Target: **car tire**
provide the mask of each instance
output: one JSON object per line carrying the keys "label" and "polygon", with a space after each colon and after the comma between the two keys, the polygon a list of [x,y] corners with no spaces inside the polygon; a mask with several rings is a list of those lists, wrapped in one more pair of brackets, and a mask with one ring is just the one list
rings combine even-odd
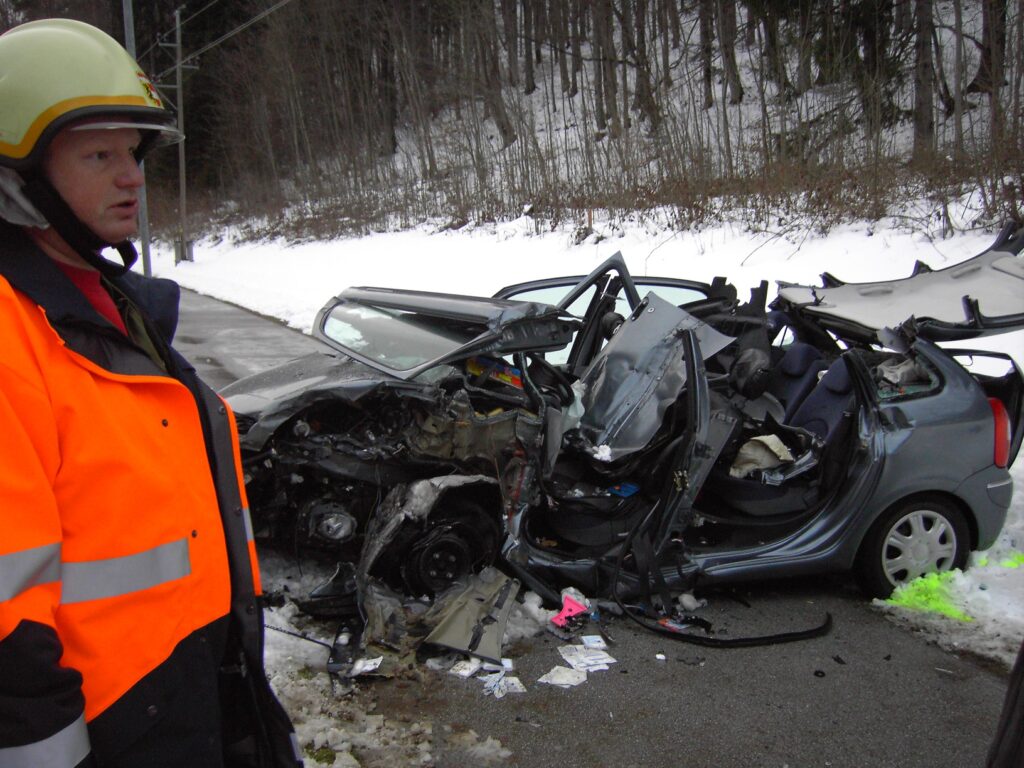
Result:
{"label": "car tire", "polygon": [[875,522],[862,543],[856,563],[856,576],[861,587],[869,596],[883,599],[888,598],[896,587],[926,573],[946,571],[965,566],[970,547],[970,535],[964,514],[951,502],[937,497],[917,497],[897,504],[889,509]]}

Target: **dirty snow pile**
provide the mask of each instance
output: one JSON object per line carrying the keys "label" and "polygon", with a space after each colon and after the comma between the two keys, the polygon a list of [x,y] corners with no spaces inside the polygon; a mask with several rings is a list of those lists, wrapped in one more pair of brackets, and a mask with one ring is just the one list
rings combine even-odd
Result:
{"label": "dirty snow pile", "polygon": [[[304,748],[307,766],[329,765],[335,768],[358,768],[362,766],[430,766],[438,764],[437,753],[440,749],[458,764],[485,766],[506,760],[511,754],[496,738],[479,736],[474,730],[457,731],[450,726],[435,727],[428,712],[422,717],[387,717],[377,713],[374,686],[362,687],[356,682],[323,674],[334,637],[322,635],[326,624],[305,617],[290,600],[281,606],[268,608],[265,613],[266,633],[265,658],[269,680],[293,720],[299,742]],[[270,551],[260,555],[266,593],[304,594],[330,577],[331,570],[305,561],[301,563]],[[552,613],[540,608],[540,600],[535,596],[516,612],[514,637],[533,636]],[[423,672],[410,670],[418,686],[424,684]]]}

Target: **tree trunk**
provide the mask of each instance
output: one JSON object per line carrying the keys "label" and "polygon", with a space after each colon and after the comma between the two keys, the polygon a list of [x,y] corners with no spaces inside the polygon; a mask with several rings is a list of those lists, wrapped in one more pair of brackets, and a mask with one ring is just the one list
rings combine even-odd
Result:
{"label": "tree trunk", "polygon": [[582,0],[577,0],[573,4],[570,33],[571,39],[571,53],[572,59],[570,97],[575,96],[578,92],[578,75],[582,70],[583,63],[581,50],[582,26]]}
{"label": "tree trunk", "polygon": [[955,43],[953,96],[954,137],[954,157],[959,160],[962,156],[964,148],[963,141],[963,85],[964,63],[963,18],[962,0],[953,0],[954,18],[954,39]]}
{"label": "tree trunk", "polygon": [[778,89],[778,94],[781,100],[787,101],[792,98],[794,90],[787,73],[779,42],[779,20],[778,15],[774,8],[766,4],[761,10],[762,14],[761,19],[765,38],[764,47],[764,53],[768,63],[768,70]]}
{"label": "tree trunk", "polygon": [[661,75],[660,82],[667,94],[672,82],[670,66],[670,27],[668,7],[673,0],[658,0],[658,17],[660,29],[661,55]]}
{"label": "tree trunk", "polygon": [[932,37],[933,43],[934,69],[938,91],[938,100],[942,107],[944,118],[952,117],[956,107],[954,94],[949,86],[945,75],[943,51],[937,30],[933,29]]}
{"label": "tree trunk", "polygon": [[619,14],[622,21],[623,33],[624,59],[633,62],[635,74],[635,95],[634,108],[638,108],[648,121],[652,132],[658,128],[661,119],[660,110],[653,93],[646,35],[647,0],[623,0]]}
{"label": "tree trunk", "polygon": [[481,63],[484,80],[484,96],[487,107],[494,120],[502,141],[501,149],[505,149],[516,140],[516,134],[508,115],[501,92],[501,83],[499,71],[499,62],[497,21],[494,14],[493,0],[481,0],[479,8],[484,21],[479,36]]}
{"label": "tree trunk", "polygon": [[932,48],[933,14],[933,0],[915,0],[915,57],[913,126],[914,124],[913,151],[914,157],[919,159],[932,154],[935,134],[935,122],[933,106],[933,71]]}
{"label": "tree trunk", "polygon": [[698,6],[699,38],[701,76],[703,103],[705,109],[709,109],[714,105],[712,61],[713,41],[713,0],[699,0]]}
{"label": "tree trunk", "polygon": [[524,36],[524,93],[528,95],[533,93],[536,89],[531,39],[533,28],[533,7],[535,0],[522,0],[522,20]]}
{"label": "tree trunk", "polygon": [[729,94],[729,104],[738,104],[742,102],[744,92],[740,78],[736,57],[737,32],[736,9],[735,0],[717,0],[716,5],[719,42]]}
{"label": "tree trunk", "polygon": [[609,134],[616,139],[621,133],[617,96],[618,92],[616,69],[617,56],[614,39],[614,32],[612,6],[613,0],[598,0],[594,10],[595,16],[595,38],[598,38],[598,17],[600,17],[600,36],[601,42],[599,59],[602,65],[605,103],[605,111],[608,121]]}
{"label": "tree trunk", "polygon": [[501,4],[504,33],[505,31],[507,61],[509,84],[514,88],[519,86],[518,39],[517,0],[501,0]]}
{"label": "tree trunk", "polygon": [[595,7],[593,16],[591,32],[593,68],[595,114],[596,125],[599,131],[607,131],[608,125],[605,108],[604,79],[604,71],[601,47],[603,40],[603,18]]}
{"label": "tree trunk", "polygon": [[680,44],[682,36],[682,25],[678,7],[674,0],[667,0],[667,6],[672,35],[672,48],[678,48]]}
{"label": "tree trunk", "polygon": [[895,30],[898,35],[909,35],[913,33],[914,29],[914,0],[895,0],[894,15],[894,24]]}
{"label": "tree trunk", "polygon": [[798,14],[799,49],[798,54],[797,83],[796,88],[798,94],[802,94],[810,90],[812,86],[812,60],[813,38],[812,28],[813,10],[813,0],[800,0]]}
{"label": "tree trunk", "polygon": [[561,2],[554,2],[551,8],[551,38],[554,54],[558,62],[561,92],[566,93],[570,91],[571,85],[567,61],[568,52],[567,47],[569,36],[567,10],[565,3]]}
{"label": "tree trunk", "polygon": [[397,150],[396,124],[398,111],[397,100],[397,82],[393,60],[394,55],[392,46],[390,32],[383,24],[380,33],[379,69],[380,89],[382,100],[383,134],[384,135],[382,151],[386,154],[394,154]]}
{"label": "tree trunk", "polygon": [[535,61],[539,65],[542,61],[543,42],[548,38],[547,31],[547,16],[544,0],[533,0],[533,31],[530,37],[532,41],[534,53]]}
{"label": "tree trunk", "polygon": [[978,71],[966,89],[967,93],[992,93],[1001,87],[1004,79],[1003,58],[1006,42],[1007,14],[1007,0],[981,0],[983,28]]}

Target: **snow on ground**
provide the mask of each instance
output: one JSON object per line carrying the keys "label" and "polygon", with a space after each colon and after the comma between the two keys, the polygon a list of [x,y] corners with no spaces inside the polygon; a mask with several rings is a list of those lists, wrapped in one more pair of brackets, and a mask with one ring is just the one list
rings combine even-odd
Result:
{"label": "snow on ground", "polygon": [[[154,246],[153,271],[191,289],[282,320],[309,333],[317,310],[333,295],[350,286],[379,286],[487,296],[505,285],[538,278],[587,273],[616,251],[621,251],[633,274],[682,277],[706,281],[723,274],[743,293],[762,279],[817,283],[824,270],[850,282],[906,277],[918,259],[935,269],[955,264],[986,249],[995,237],[993,232],[974,232],[943,239],[865,224],[843,226],[824,236],[791,229],[782,234],[755,233],[730,225],[690,232],[670,232],[651,223],[599,226],[579,245],[570,227],[551,231],[528,216],[509,222],[442,232],[425,226],[414,230],[295,245],[275,241],[234,244],[227,238],[196,243],[194,261],[174,266],[171,248]],[[301,742],[337,751],[336,765],[356,764],[349,751],[374,748],[380,756],[427,764],[436,735],[428,733],[429,724],[411,723],[400,729],[363,709],[371,705],[330,697],[324,675],[310,676],[309,669],[323,669],[326,649],[271,630],[268,634],[268,665],[275,684],[296,717]],[[972,568],[950,580],[950,600],[972,620],[966,621],[889,607],[881,608],[948,647],[972,651],[1010,664],[1024,636],[1024,564],[1016,554],[1024,550],[1024,493],[1018,491],[1002,536],[989,552],[972,554]],[[1024,367],[1024,334],[1013,334],[980,342],[979,346],[1007,351]],[[269,611],[268,622],[293,631],[303,626],[302,618],[286,607]],[[279,582],[316,578],[316,574],[286,576],[282,563],[267,563],[264,569]],[[1024,489],[1024,459],[1012,471],[1017,489]]]}

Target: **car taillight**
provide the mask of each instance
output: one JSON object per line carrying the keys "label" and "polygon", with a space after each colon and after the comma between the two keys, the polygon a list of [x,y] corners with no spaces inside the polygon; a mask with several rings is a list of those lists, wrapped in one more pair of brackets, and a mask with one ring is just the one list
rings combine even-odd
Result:
{"label": "car taillight", "polygon": [[1010,421],[1008,413],[1002,401],[996,398],[987,398],[992,410],[994,423],[994,464],[1001,468],[1006,468],[1009,460],[1010,444]]}

